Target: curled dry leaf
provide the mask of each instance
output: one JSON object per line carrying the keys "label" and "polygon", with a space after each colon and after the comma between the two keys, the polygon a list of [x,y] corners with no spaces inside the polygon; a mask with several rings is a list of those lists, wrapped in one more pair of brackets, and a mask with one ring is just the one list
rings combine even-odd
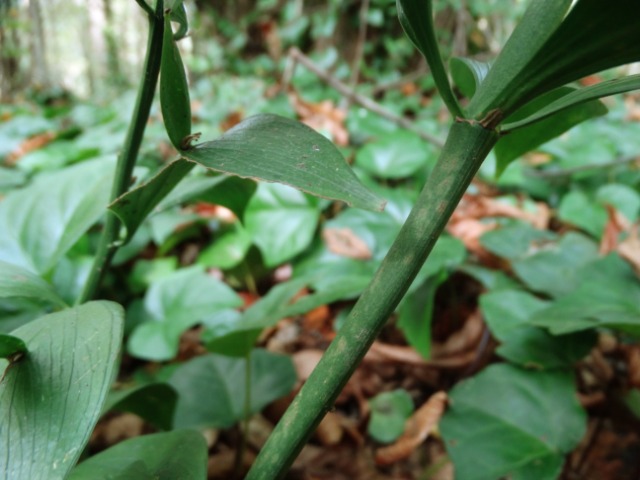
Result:
{"label": "curled dry leaf", "polygon": [[476,348],[481,339],[484,328],[484,324],[480,310],[476,309],[467,319],[462,328],[454,333],[443,343],[434,343],[432,347],[432,356],[436,358],[456,355]]}
{"label": "curled dry leaf", "polygon": [[317,103],[307,102],[296,92],[290,89],[289,94],[289,99],[301,121],[310,127],[318,131],[329,133],[334,143],[340,146],[347,146],[349,143],[349,135],[344,125],[346,117],[346,112],[336,106],[333,102],[328,100]]}
{"label": "curled dry leaf", "polygon": [[350,258],[366,260],[371,258],[372,254],[367,244],[361,239],[349,228],[327,228],[323,230],[322,235],[328,249],[332,252],[338,255]]}
{"label": "curled dry leaf", "polygon": [[8,154],[5,161],[8,166],[13,166],[26,154],[44,147],[52,141],[56,139],[56,134],[52,132],[45,132],[31,137],[20,144],[17,149]]}
{"label": "curled dry leaf", "polygon": [[401,437],[392,445],[378,449],[375,455],[376,464],[381,465],[389,465],[408,458],[415,449],[424,442],[429,435],[437,428],[438,423],[444,412],[446,407],[448,397],[445,391],[439,391],[431,396],[426,403],[421,406],[405,423],[405,430]]}

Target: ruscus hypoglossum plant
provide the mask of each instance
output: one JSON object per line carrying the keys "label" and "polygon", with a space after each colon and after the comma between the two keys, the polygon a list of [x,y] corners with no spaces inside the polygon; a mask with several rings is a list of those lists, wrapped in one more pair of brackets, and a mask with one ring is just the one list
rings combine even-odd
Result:
{"label": "ruscus hypoglossum plant", "polygon": [[[117,369],[125,324],[123,307],[95,297],[117,251],[132,239],[145,220],[197,167],[234,176],[284,184],[316,196],[373,211],[382,211],[385,201],[363,186],[330,140],[298,122],[270,114],[251,116],[215,140],[198,143],[199,133],[192,131],[188,84],[177,43],[189,30],[183,0],[157,0],[154,5],[136,0],[149,21],[146,57],[131,122],[117,162],[86,162],[12,193],[0,202],[0,225],[12,226],[0,239],[0,298],[23,298],[44,305],[40,315],[8,334],[0,335],[0,479],[91,479],[99,472],[114,478],[206,478],[207,448],[201,434],[180,426],[194,427],[188,411],[178,418],[169,413],[157,424],[167,432],[132,439],[76,465],[101,414]],[[607,111],[598,99],[640,88],[639,74],[580,88],[571,83],[604,70],[640,60],[640,2],[621,0],[605,5],[599,0],[531,0],[522,20],[491,65],[455,57],[446,68],[436,42],[431,0],[397,0],[397,10],[404,31],[426,59],[443,100],[454,119],[439,159],[393,245],[332,343],[263,448],[246,478],[275,479],[284,475],[406,293],[485,158],[495,148],[499,172],[520,155],[581,122]],[[233,424],[264,407],[251,400],[249,393],[254,372],[269,353],[252,348],[262,329],[285,316],[307,311],[316,304],[287,303],[305,283],[276,286],[270,300],[238,314],[239,300],[229,288],[202,277],[197,269],[184,269],[181,288],[159,283],[148,296],[167,300],[161,307],[182,321],[183,330],[169,334],[151,321],[148,330],[175,340],[189,323],[171,303],[176,298],[216,291],[220,313],[233,316],[233,322],[207,344],[225,356],[204,356],[188,367],[169,385],[152,384],[146,390],[175,403],[176,389],[194,375],[234,369],[246,380],[244,403],[230,406]],[[130,186],[155,94],[158,79],[161,110],[168,137],[180,155],[142,183]],[[104,221],[92,266],[80,294],[70,300],[54,289],[51,281],[57,265],[82,236],[104,216]],[[566,444],[554,455],[541,454],[537,478],[556,478]],[[453,441],[450,451],[460,479],[486,478],[486,472],[466,466]],[[565,373],[542,372],[539,381],[573,394]],[[498,365],[502,378],[514,384],[521,380],[513,366]],[[457,438],[453,416],[442,425],[445,439]],[[170,343],[151,360],[168,360],[177,346]],[[505,470],[499,465],[490,473],[497,479],[517,469],[512,464]],[[449,78],[469,100],[461,105]],[[134,332],[128,348],[144,350]],[[270,357],[275,369],[291,368]],[[198,398],[194,404],[206,404],[213,399]],[[104,188],[106,178],[112,180],[110,191]],[[275,397],[287,393],[274,386]]]}

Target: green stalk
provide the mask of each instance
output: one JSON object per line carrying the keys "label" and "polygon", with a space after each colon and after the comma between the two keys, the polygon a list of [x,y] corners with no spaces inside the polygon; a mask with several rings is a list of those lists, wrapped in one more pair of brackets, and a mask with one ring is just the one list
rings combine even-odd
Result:
{"label": "green stalk", "polygon": [[375,276],[354,307],[349,317],[311,375],[278,424],[260,453],[246,479],[251,480],[280,478],[284,475],[319,422],[332,407],[335,400],[413,281],[482,162],[495,144],[499,135],[492,129],[487,129],[477,123],[461,120],[453,125],[439,159],[415,205]]}
{"label": "green stalk", "polygon": [[[164,26],[163,9],[163,0],[157,0],[154,15],[149,14],[149,28],[143,80],[140,84],[132,117],[122,151],[118,158],[110,196],[110,203],[129,190],[132,174],[135,165],[154,97],[160,69]],[[117,216],[108,210],[106,220],[97,250],[93,266],[82,293],[77,302],[79,304],[89,301],[95,296],[105,272],[108,268],[117,249],[116,241],[120,230],[121,224]]]}

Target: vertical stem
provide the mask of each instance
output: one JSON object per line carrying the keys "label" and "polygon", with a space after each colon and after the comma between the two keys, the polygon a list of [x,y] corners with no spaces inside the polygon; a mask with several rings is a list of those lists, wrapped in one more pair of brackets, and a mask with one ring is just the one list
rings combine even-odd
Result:
{"label": "vertical stem", "polygon": [[[144,77],[139,86],[136,102],[122,152],[119,155],[110,197],[112,202],[128,190],[131,180],[131,176],[134,168],[153,100],[160,69],[164,25],[163,10],[163,0],[157,0],[154,14],[149,16],[149,30],[146,55],[143,72]],[[117,249],[116,242],[120,228],[120,222],[116,215],[107,210],[106,220],[97,250],[93,266],[84,289],[77,303],[83,303],[92,299],[95,295],[105,272],[108,268]]]}
{"label": "vertical stem", "polygon": [[497,140],[497,132],[463,120],[454,124],[438,161],[415,205],[375,276],[354,307],[347,320],[313,372],[280,421],[260,453],[248,475],[247,480],[266,479],[271,480],[283,476],[317,425],[329,409],[413,281],[482,162]]}

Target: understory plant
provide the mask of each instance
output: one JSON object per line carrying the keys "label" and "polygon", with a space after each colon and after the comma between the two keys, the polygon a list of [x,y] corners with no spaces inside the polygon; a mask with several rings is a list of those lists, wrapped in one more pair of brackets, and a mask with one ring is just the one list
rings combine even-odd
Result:
{"label": "understory plant", "polygon": [[[205,387],[225,373],[244,378],[243,402],[228,397],[221,428],[246,419],[270,401],[290,391],[291,374],[264,386],[253,381],[263,368],[291,373],[291,364],[253,347],[262,330],[285,316],[298,314],[346,296],[350,286],[323,290],[292,303],[299,290],[319,280],[310,274],[275,287],[264,299],[240,312],[242,301],[231,289],[194,267],[152,283],[143,303],[151,320],[130,331],[128,349],[141,357],[162,362],[176,356],[180,334],[205,318],[209,325],[206,349],[219,354],[197,358],[174,375],[168,384],[151,384],[122,396],[107,397],[118,366],[125,325],[124,308],[115,302],[94,299],[116,255],[125,251],[150,215],[220,183],[252,194],[255,188],[225,176],[192,181],[194,168],[291,186],[310,194],[376,212],[384,209],[385,201],[363,185],[328,139],[298,122],[268,113],[247,118],[215,140],[199,142],[200,133],[193,132],[188,84],[177,43],[188,32],[187,17],[181,0],[157,0],[154,6],[137,0],[149,20],[147,52],[133,115],[118,160],[86,162],[10,194],[0,204],[0,299],[8,301],[23,325],[0,337],[0,412],[0,478],[95,479],[97,471],[112,478],[206,478],[207,448],[201,435],[189,428],[200,428],[198,412],[214,400],[205,394],[178,401],[177,394],[188,382],[205,379],[204,390],[214,396],[221,392]],[[263,448],[246,478],[273,479],[284,475],[416,278],[453,212],[487,155],[495,148],[498,173],[523,154],[578,124],[606,112],[600,98],[640,88],[639,74],[582,87],[573,84],[582,77],[640,60],[640,4],[635,0],[622,0],[607,6],[595,0],[532,0],[516,30],[491,65],[459,57],[445,67],[436,41],[430,0],[397,0],[397,9],[404,31],[427,60],[439,92],[453,119],[446,143],[422,191],[385,258],[339,330],[336,337]],[[514,323],[527,317],[520,335],[533,335],[540,343],[570,352],[563,358],[540,358],[539,351],[522,356],[497,299],[484,296],[482,308],[494,335],[504,341],[503,357],[512,363],[493,366],[451,392],[451,408],[442,423],[442,432],[460,478],[557,478],[565,455],[579,441],[584,417],[572,396],[575,389],[567,367],[587,351],[593,339],[587,331],[602,325],[636,335],[639,330],[628,311],[611,313],[609,298],[600,303],[604,320],[592,311],[588,316],[562,298],[550,305],[516,290],[510,294]],[[102,412],[116,405],[144,414],[137,397],[162,399],[154,414],[156,427],[173,431],[135,438],[76,465]],[[566,401],[552,411],[575,426],[568,437],[555,429],[510,428],[532,415],[548,415],[549,406],[536,400],[497,426],[488,422],[503,406],[486,392],[518,396],[533,384],[540,391],[554,391]],[[166,132],[179,156],[145,180],[136,183],[136,164],[159,78],[160,103]],[[98,245],[86,278],[79,279],[64,269],[66,256],[84,234],[105,214]],[[625,279],[626,271],[615,258],[604,258],[583,266],[596,280],[583,295],[596,295],[612,276]],[[524,447],[496,455],[489,442],[480,442],[482,430],[493,426]],[[219,193],[216,201],[242,216],[243,206]],[[470,444],[480,449],[488,467],[478,468]],[[258,387],[272,395],[253,402],[250,390]],[[59,288],[69,276],[81,287],[65,291]],[[184,315],[182,305],[190,304],[199,314]],[[450,78],[469,102],[460,103]],[[215,304],[197,302],[205,296],[215,296]],[[275,267],[280,260],[274,257],[265,263]],[[543,372],[524,371],[533,364]]]}

